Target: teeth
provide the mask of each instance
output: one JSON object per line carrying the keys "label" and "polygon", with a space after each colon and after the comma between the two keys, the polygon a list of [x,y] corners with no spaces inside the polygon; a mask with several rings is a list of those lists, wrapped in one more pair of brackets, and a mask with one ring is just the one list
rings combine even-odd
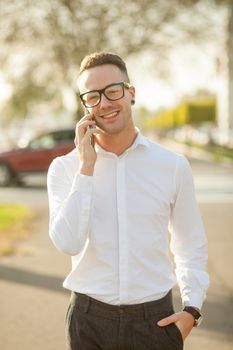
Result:
{"label": "teeth", "polygon": [[104,115],[101,117],[108,119],[106,118],[110,118],[116,116],[118,112],[116,111],[114,112],[113,112],[109,114]]}

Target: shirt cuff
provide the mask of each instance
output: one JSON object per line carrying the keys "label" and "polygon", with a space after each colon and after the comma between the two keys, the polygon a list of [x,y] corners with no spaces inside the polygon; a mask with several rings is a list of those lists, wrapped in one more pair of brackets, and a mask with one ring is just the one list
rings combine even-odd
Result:
{"label": "shirt cuff", "polygon": [[182,299],[183,307],[187,306],[191,306],[196,307],[201,310],[203,302],[206,296],[201,293],[192,293],[188,295],[183,297]]}
{"label": "shirt cuff", "polygon": [[71,194],[77,191],[78,191],[81,193],[89,193],[92,191],[93,185],[93,176],[89,176],[81,174],[79,174],[79,173],[75,175],[71,188],[70,193]]}

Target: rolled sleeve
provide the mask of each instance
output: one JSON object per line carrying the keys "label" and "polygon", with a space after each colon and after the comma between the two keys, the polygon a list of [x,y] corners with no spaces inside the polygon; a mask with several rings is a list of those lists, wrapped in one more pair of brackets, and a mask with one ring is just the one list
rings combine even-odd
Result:
{"label": "rolled sleeve", "polygon": [[171,239],[171,250],[174,255],[174,259],[176,267],[175,271],[181,294],[183,305],[192,305],[201,308],[209,283],[209,277],[206,268],[206,264],[208,256],[207,246],[207,242],[198,206],[196,200],[192,173],[191,168],[185,157],[179,156],[177,164],[177,169],[175,179],[175,200],[173,205],[170,225]]}
{"label": "rolled sleeve", "polygon": [[61,160],[59,158],[52,162],[48,172],[47,182],[48,190],[50,214],[49,234],[55,246],[60,250],[69,255],[76,255],[80,253],[86,244],[88,237],[90,222],[90,217],[93,193],[93,177],[83,175],[76,173],[72,182],[67,175]]}

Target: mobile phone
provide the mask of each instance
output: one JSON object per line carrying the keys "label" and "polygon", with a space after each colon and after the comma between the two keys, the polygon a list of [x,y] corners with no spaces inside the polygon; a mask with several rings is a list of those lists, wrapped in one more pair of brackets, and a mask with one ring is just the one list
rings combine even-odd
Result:
{"label": "mobile phone", "polygon": [[[91,135],[91,144],[94,148],[95,143],[94,140],[94,135]],[[90,113],[88,109],[85,107],[85,113],[88,114]],[[90,129],[94,127],[91,125],[87,127],[90,128]]]}

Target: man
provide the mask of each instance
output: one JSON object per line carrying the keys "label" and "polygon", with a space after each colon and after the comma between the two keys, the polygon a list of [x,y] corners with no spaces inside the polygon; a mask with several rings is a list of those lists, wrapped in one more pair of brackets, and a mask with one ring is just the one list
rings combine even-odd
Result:
{"label": "man", "polygon": [[[48,189],[50,209],[50,237],[58,249],[72,256],[72,271],[64,282],[64,287],[72,291],[70,303],[66,319],[67,349],[104,349],[131,349],[146,350],[155,349],[166,350],[183,348],[183,341],[200,319],[200,311],[208,285],[208,275],[205,269],[207,257],[207,244],[194,193],[193,181],[190,167],[186,159],[145,138],[135,126],[132,118],[131,107],[135,102],[135,88],[130,84],[125,64],[119,56],[106,52],[98,52],[85,57],[81,65],[78,83],[81,101],[88,111],[77,124],[76,129],[75,149],[66,156],[56,158],[51,165],[48,174]],[[171,292],[177,280],[180,288],[184,310],[174,313]],[[173,267],[169,257],[169,245],[173,254],[176,267],[174,276]],[[91,141],[93,137],[95,146]]]}

